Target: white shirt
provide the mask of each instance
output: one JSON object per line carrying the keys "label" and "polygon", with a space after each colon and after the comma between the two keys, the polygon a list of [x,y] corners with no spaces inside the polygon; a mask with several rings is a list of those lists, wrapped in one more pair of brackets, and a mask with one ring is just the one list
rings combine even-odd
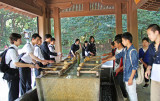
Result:
{"label": "white shirt", "polygon": [[[121,59],[120,59],[120,63],[118,64],[115,62],[115,67],[114,67],[114,71],[116,71],[117,68],[119,68],[119,66],[121,62]],[[122,52],[122,51],[124,48],[121,49],[119,51],[117,47],[116,51],[115,51],[115,55],[119,54],[120,52]],[[116,60],[115,61],[116,61]]]}
{"label": "white shirt", "polygon": [[28,63],[32,63],[32,58],[28,55],[31,53],[35,54],[34,53],[34,47],[32,43],[31,42],[26,44],[25,44],[23,48],[22,47],[22,52],[25,53],[27,53],[23,55],[21,59],[25,62]]}
{"label": "white shirt", "polygon": [[40,47],[37,45],[36,44],[34,51],[34,55],[39,58],[39,59],[44,60],[44,58],[41,51]]}
{"label": "white shirt", "polygon": [[[48,47],[51,52],[55,52],[54,45],[49,44]],[[55,56],[51,55],[50,54],[50,58],[55,58]]]}
{"label": "white shirt", "polygon": [[[14,49],[9,49],[6,54],[6,56],[5,56],[5,61],[7,65],[11,61],[11,63],[10,63],[10,68],[18,68],[15,65],[16,62],[19,62],[19,59],[18,59],[18,47],[16,45],[12,44],[10,47],[13,47]],[[11,60],[12,60],[12,61]]]}

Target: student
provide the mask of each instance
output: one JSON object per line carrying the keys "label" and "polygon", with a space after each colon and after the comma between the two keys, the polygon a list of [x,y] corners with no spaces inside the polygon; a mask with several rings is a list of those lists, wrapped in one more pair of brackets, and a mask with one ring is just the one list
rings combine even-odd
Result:
{"label": "student", "polygon": [[87,55],[88,57],[87,45],[88,47],[88,41],[85,41],[83,46],[82,49],[82,56],[84,59]]}
{"label": "student", "polygon": [[[149,53],[148,49],[149,45],[149,39],[145,37],[145,38],[142,39],[142,43],[143,47],[139,49],[139,58],[142,64],[143,64],[144,71],[145,73],[148,65],[149,59]],[[149,83],[149,80],[144,77],[145,79],[145,85],[142,87],[144,88],[148,87]]]}
{"label": "student", "polygon": [[95,40],[93,36],[90,36],[89,41],[88,48],[87,46],[87,51],[88,51],[90,56],[96,56],[96,51]]}
{"label": "student", "polygon": [[[55,38],[51,38],[51,41],[49,45],[48,44],[49,50],[53,53],[57,53],[57,57],[58,56],[62,56],[61,55],[60,51],[58,54],[55,50]],[[50,60],[54,61],[55,62],[56,62],[55,58],[56,56],[52,55],[50,55]]]}
{"label": "student", "polygon": [[101,59],[104,60],[110,57],[115,55],[115,51],[116,49],[114,45],[114,41],[112,42],[111,43],[111,47],[112,51],[108,53],[103,54],[102,56],[106,56],[108,57]]}
{"label": "student", "polygon": [[[49,62],[48,61],[39,59],[39,58],[34,55],[34,47],[38,42],[40,39],[40,38],[39,34],[34,34],[33,33],[32,38],[30,43],[26,43],[22,49],[22,51],[24,55],[22,57],[21,55],[20,62],[23,63],[27,63],[32,64],[30,63],[36,64],[36,61],[38,61],[42,63],[44,65],[45,65]],[[21,95],[25,94],[27,91],[31,89],[31,69],[27,67],[23,68],[19,68],[20,78],[20,89]]]}
{"label": "student", "polygon": [[[10,38],[10,41],[12,49],[9,48],[5,56],[5,60],[6,64],[7,64],[11,67],[9,68],[16,69],[13,71],[18,71],[16,72],[15,73],[16,76],[13,77],[15,78],[11,80],[7,80],[9,88],[8,101],[13,101],[19,97],[19,72],[17,67],[23,67],[21,68],[26,67],[33,68],[38,68],[38,66],[36,67],[36,66],[32,64],[28,64],[20,63],[18,57],[18,47],[21,43],[21,35],[16,33],[12,33],[9,38]],[[5,77],[5,72],[3,78],[5,79],[9,79]]]}
{"label": "student", "polygon": [[[151,100],[152,101],[160,101],[160,27],[156,24],[151,24],[147,29],[147,33],[150,40],[154,42],[150,44],[148,49],[149,53],[149,60],[147,70],[145,74],[145,76],[148,80],[149,78],[150,72],[151,74],[151,97],[150,96]],[[152,70],[152,74],[151,72],[151,68]]]}
{"label": "student", "polygon": [[[115,80],[116,78],[120,86],[122,93],[125,99],[126,97],[127,99],[127,93],[124,82],[123,81],[123,58],[118,58],[120,59],[116,59],[114,63],[114,68],[113,73],[114,71]],[[115,38],[114,45],[116,48],[115,55],[119,54],[121,51],[122,53],[122,51],[124,48],[122,44],[122,37],[118,37],[120,38]],[[116,36],[118,36],[117,34]]]}
{"label": "student", "polygon": [[76,39],[74,44],[72,44],[71,49],[69,53],[70,56],[73,57],[77,57],[75,56],[76,50],[77,52],[80,48],[81,50],[81,46],[80,41],[79,39]]}
{"label": "student", "polygon": [[[118,59],[122,58],[123,56],[123,68],[124,66],[123,70],[124,68],[123,73],[123,80],[125,83],[127,92],[128,92],[129,97],[130,101],[137,101],[138,99],[137,100],[136,86],[136,82],[135,77],[136,71],[138,67],[138,55],[137,51],[136,51],[134,46],[132,44],[132,35],[128,32],[126,32],[122,34],[122,42],[124,46],[126,46],[125,50],[124,48],[123,51],[116,55],[110,58],[109,58],[105,61],[103,61],[103,63],[107,61]],[[131,56],[131,61],[130,59]]]}
{"label": "student", "polygon": [[52,36],[50,34],[46,34],[45,36],[45,40],[40,47],[41,47],[41,50],[44,57],[44,59],[49,60],[50,60],[50,55],[55,56],[57,56],[57,53],[55,52],[51,52],[49,49],[48,45],[50,44]]}

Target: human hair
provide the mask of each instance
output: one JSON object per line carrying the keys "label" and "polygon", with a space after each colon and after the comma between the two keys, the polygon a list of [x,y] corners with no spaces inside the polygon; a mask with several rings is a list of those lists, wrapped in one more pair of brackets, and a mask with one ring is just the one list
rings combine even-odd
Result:
{"label": "human hair", "polygon": [[160,35],[160,27],[156,24],[150,24],[147,29],[147,30],[150,29],[152,30],[150,31],[156,32],[154,31],[158,31]]}
{"label": "human hair", "polygon": [[86,41],[83,43],[88,43],[88,41]]}
{"label": "human hair", "polygon": [[51,41],[55,41],[55,38],[51,38]]}
{"label": "human hair", "polygon": [[45,34],[45,39],[52,38],[51,34]]}
{"label": "human hair", "polygon": [[93,44],[95,42],[95,38],[92,36],[90,36],[89,40],[90,44],[91,42],[92,37],[94,40]]}
{"label": "human hair", "polygon": [[14,44],[14,41],[18,41],[16,40],[21,39],[21,35],[17,33],[11,33],[10,37],[9,37],[11,45],[12,44]]}
{"label": "human hair", "polygon": [[32,39],[36,39],[37,37],[42,38],[39,36],[40,35],[36,33],[32,35]]}
{"label": "human hair", "polygon": [[145,39],[145,41],[149,42],[149,38],[145,37],[142,39],[142,43]]}
{"label": "human hair", "polygon": [[114,41],[113,42],[112,40],[111,45],[114,46]]}
{"label": "human hair", "polygon": [[122,34],[118,34],[115,36],[115,40],[120,39],[122,39]]}
{"label": "human hair", "polygon": [[132,38],[133,40],[131,33],[130,32],[126,32],[122,34],[122,38],[126,39],[130,41],[132,44]]}
{"label": "human hair", "polygon": [[76,38],[75,43],[78,41],[79,41],[81,40],[77,39]]}

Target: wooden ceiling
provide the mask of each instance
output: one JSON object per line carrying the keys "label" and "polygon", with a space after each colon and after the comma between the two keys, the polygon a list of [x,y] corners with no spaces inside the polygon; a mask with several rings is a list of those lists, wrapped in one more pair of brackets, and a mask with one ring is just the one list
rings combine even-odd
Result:
{"label": "wooden ceiling", "polygon": [[[6,10],[24,15],[28,16],[32,18],[34,17],[41,16],[44,12],[42,9],[42,5],[40,5],[41,3],[45,4],[46,8],[49,8],[50,10],[50,17],[53,17],[54,11],[53,12],[54,7],[56,7],[60,8],[60,17],[72,17],[83,16],[87,16],[102,15],[115,14],[115,6],[117,2],[121,2],[121,4],[122,14],[126,14],[127,10],[127,2],[130,0],[0,0],[0,9],[2,9],[2,8]],[[137,4],[137,8],[153,11],[159,11],[160,9],[160,0],[135,0],[135,1]]]}

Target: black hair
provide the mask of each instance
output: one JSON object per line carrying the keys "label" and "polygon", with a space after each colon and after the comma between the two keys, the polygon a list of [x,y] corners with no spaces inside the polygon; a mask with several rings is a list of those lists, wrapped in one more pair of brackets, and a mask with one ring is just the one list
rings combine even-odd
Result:
{"label": "black hair", "polygon": [[79,41],[81,40],[77,39],[76,38],[75,43],[78,41]]}
{"label": "black hair", "polygon": [[95,38],[92,36],[90,36],[89,40],[90,44],[91,42],[92,37],[94,40],[93,44],[95,42]]}
{"label": "black hair", "polygon": [[39,36],[40,35],[36,33],[32,35],[32,39],[36,39],[37,37],[42,38]]}
{"label": "black hair", "polygon": [[158,31],[160,34],[160,27],[156,24],[152,24],[148,26],[147,30],[151,28],[151,29],[153,32]]}
{"label": "black hair", "polygon": [[115,36],[115,40],[120,39],[122,39],[122,34],[118,34]]}
{"label": "black hair", "polygon": [[83,43],[88,43],[88,41],[86,41]]}
{"label": "black hair", "polygon": [[111,45],[114,46],[114,41],[113,42],[112,40]]}
{"label": "black hair", "polygon": [[122,38],[126,39],[130,41],[132,44],[132,38],[133,40],[131,33],[130,32],[126,32],[122,34]]}
{"label": "black hair", "polygon": [[52,38],[51,34],[45,34],[45,39]]}
{"label": "black hair", "polygon": [[118,34],[115,36],[115,40],[118,44],[121,43],[122,45],[122,34]]}
{"label": "black hair", "polygon": [[149,38],[145,37],[142,39],[142,43],[145,39],[148,43],[149,42]]}
{"label": "black hair", "polygon": [[51,41],[55,41],[55,38],[51,38]]}
{"label": "black hair", "polygon": [[16,40],[21,39],[21,35],[17,33],[11,33],[10,37],[9,37],[11,45],[12,44],[14,44],[14,41],[18,41]]}

